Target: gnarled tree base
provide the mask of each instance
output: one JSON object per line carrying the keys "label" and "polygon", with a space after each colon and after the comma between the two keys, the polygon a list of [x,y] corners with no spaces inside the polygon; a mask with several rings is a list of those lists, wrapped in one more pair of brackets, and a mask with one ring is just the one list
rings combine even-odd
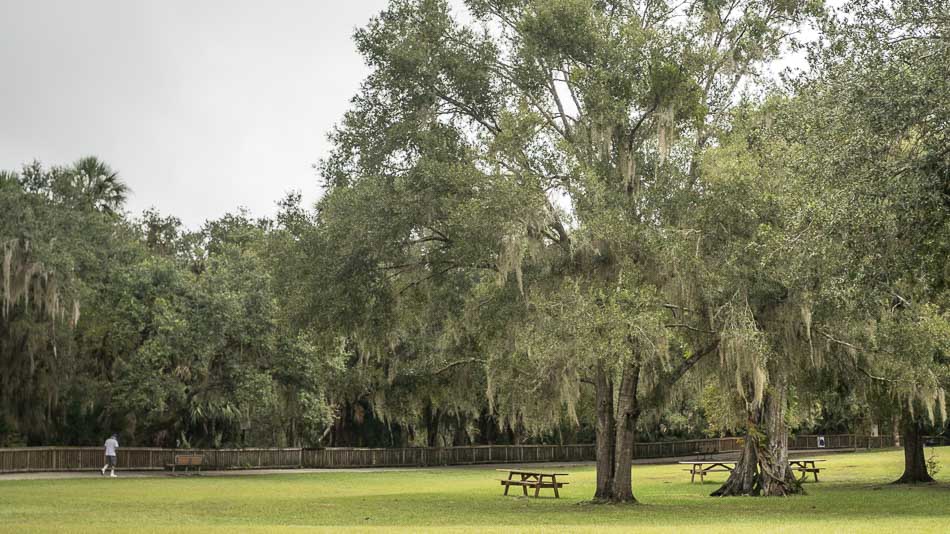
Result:
{"label": "gnarled tree base", "polygon": [[785,421],[785,414],[787,403],[787,389],[785,375],[778,375],[774,384],[767,392],[763,403],[748,409],[748,424],[744,447],[734,469],[725,483],[710,495],[715,496],[784,496],[804,493],[803,488],[788,466],[787,429]]}
{"label": "gnarled tree base", "polygon": [[714,496],[787,496],[805,493],[799,481],[794,478],[793,471],[786,469],[782,479],[778,479],[768,476],[758,461],[754,446],[749,446],[747,440],[747,445],[739,459],[735,468],[725,483],[709,495]]}
{"label": "gnarled tree base", "polygon": [[[769,411],[765,416],[760,410],[753,413],[750,419],[750,430],[746,435],[744,447],[734,469],[725,483],[710,496],[783,496],[804,494],[803,488],[788,465],[787,442],[787,432],[784,426],[784,396],[775,395],[767,404]],[[766,418],[767,437],[756,430],[757,425]],[[778,424],[769,424],[776,420]]]}
{"label": "gnarled tree base", "polygon": [[758,495],[761,489],[758,478],[756,449],[752,440],[747,437],[742,451],[734,469],[724,484],[710,495],[713,496],[735,496]]}

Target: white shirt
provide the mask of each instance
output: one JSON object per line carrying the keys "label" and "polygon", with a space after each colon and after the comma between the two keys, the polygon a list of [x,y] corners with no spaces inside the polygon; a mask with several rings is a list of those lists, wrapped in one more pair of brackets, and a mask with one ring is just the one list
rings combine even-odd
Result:
{"label": "white shirt", "polygon": [[110,438],[104,443],[105,449],[105,456],[116,456],[116,450],[119,446],[118,442],[114,438]]}

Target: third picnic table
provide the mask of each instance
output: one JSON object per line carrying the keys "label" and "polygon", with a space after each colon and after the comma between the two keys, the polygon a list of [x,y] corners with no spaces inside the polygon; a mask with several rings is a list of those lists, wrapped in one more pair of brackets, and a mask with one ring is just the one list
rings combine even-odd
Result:
{"label": "third picnic table", "polygon": [[[567,476],[569,473],[554,473],[515,469],[496,469],[496,471],[505,472],[509,473],[507,479],[500,479],[501,484],[505,486],[504,495],[508,495],[508,492],[511,486],[522,486],[524,496],[528,495],[528,487],[535,488],[534,497],[538,497],[541,488],[550,488],[554,490],[555,498],[559,498],[558,489],[569,483],[567,482],[557,482],[557,476]],[[517,475],[518,479],[514,478]]]}
{"label": "third picnic table", "polygon": [[[695,481],[696,475],[699,475],[702,483],[706,474],[712,472],[730,472],[734,470],[736,462],[734,461],[706,460],[699,460],[695,461],[680,461],[679,464],[691,466],[687,469],[691,474],[691,483]],[[821,469],[816,467],[816,462],[824,462],[824,459],[802,458],[792,458],[788,460],[789,468],[798,471],[802,473],[798,481],[804,481],[808,473],[812,473],[814,477],[815,482],[818,482],[818,473]]]}

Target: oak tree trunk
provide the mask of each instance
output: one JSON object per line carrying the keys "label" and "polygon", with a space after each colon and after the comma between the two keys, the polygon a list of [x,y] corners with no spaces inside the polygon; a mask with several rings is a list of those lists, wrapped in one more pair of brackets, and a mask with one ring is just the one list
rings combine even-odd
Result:
{"label": "oak tree trunk", "polygon": [[595,393],[597,422],[596,433],[596,483],[595,500],[602,501],[608,501],[612,499],[616,437],[613,404],[613,382],[603,364],[598,363],[595,373]]}
{"label": "oak tree trunk", "polygon": [[[596,482],[595,501],[617,503],[636,503],[632,490],[632,464],[634,453],[636,423],[640,415],[642,399],[638,399],[638,390],[641,368],[639,363],[629,364],[623,368],[617,401],[617,412],[614,411],[614,377],[602,361],[595,368],[594,379],[597,421],[596,468]],[[717,340],[705,348],[696,352],[665,377],[654,388],[644,404],[650,406],[658,404],[667,390],[704,356],[713,352],[718,345]],[[635,362],[637,354],[633,354]]]}
{"label": "oak tree trunk", "polygon": [[759,495],[768,496],[782,496],[803,493],[801,486],[788,466],[787,429],[785,418],[787,399],[787,382],[782,376],[767,392],[761,407],[750,409],[745,444],[735,468],[725,483],[710,495],[717,496]]}
{"label": "oak tree trunk", "polygon": [[765,434],[758,442],[761,446],[757,452],[759,465],[759,473],[762,496],[783,496],[803,493],[801,485],[794,477],[793,471],[789,469],[788,460],[788,432],[785,417],[787,402],[787,380],[784,375],[777,378],[772,388],[768,391],[764,400],[765,407],[762,424]]}
{"label": "oak tree trunk", "polygon": [[613,488],[611,502],[620,503],[636,503],[632,490],[632,476],[631,472],[634,447],[635,427],[639,412],[637,398],[640,369],[639,364],[630,364],[623,369],[618,397],[616,429],[616,440],[613,481]]}
{"label": "oak tree trunk", "polygon": [[423,411],[423,418],[425,422],[427,435],[426,439],[428,447],[439,447],[439,442],[440,421],[441,415],[439,409],[433,407],[431,401],[427,401]]}
{"label": "oak tree trunk", "polygon": [[912,417],[905,415],[903,423],[903,444],[905,464],[904,474],[894,483],[901,484],[907,484],[933,482],[934,480],[928,472],[924,452],[924,438],[921,423]]}

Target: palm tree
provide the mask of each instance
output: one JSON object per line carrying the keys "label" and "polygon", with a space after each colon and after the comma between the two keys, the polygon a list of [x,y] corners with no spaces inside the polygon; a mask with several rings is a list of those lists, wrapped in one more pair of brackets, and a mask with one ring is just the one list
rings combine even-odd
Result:
{"label": "palm tree", "polygon": [[73,190],[82,203],[89,207],[109,213],[116,213],[125,203],[129,189],[115,171],[105,163],[94,156],[87,156],[78,160],[67,170]]}

